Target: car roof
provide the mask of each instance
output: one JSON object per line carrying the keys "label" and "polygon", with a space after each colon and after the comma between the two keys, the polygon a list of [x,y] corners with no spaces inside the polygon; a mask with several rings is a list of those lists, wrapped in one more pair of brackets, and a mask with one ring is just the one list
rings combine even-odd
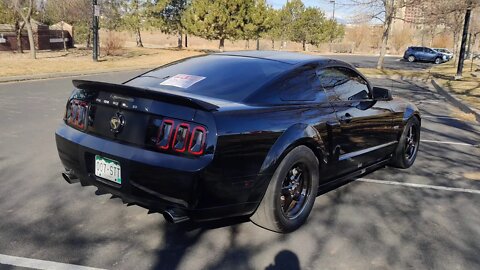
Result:
{"label": "car roof", "polygon": [[221,55],[243,57],[255,58],[281,62],[293,65],[312,62],[329,62],[333,61],[344,63],[341,61],[336,60],[320,56],[301,53],[296,52],[280,51],[262,51],[235,51],[229,52],[217,53],[214,55]]}

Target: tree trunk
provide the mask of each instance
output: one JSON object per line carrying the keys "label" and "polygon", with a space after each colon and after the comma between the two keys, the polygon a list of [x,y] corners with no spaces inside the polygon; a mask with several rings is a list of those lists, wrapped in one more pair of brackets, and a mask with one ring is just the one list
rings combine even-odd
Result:
{"label": "tree trunk", "polygon": [[258,37],[256,40],[256,50],[260,50],[260,40]]}
{"label": "tree trunk", "polygon": [[141,33],[140,28],[137,27],[136,30],[136,46],[139,47],[144,47],[143,44],[141,36]]}
{"label": "tree trunk", "polygon": [[25,25],[27,30],[28,36],[29,41],[30,53],[32,59],[36,59],[36,50],[34,40],[32,25],[31,26],[30,18],[27,18],[25,21]]}
{"label": "tree trunk", "polygon": [[[393,19],[395,15],[395,10],[394,1],[391,0],[387,0],[385,6],[386,13],[384,25],[383,29],[381,46],[379,58],[377,64],[377,69],[383,69],[384,63],[384,59],[386,52],[388,43],[388,39],[390,34],[391,26]],[[423,33],[422,35],[422,40],[423,38]]]}
{"label": "tree trunk", "polygon": [[306,42],[304,39],[302,42],[302,47],[303,51],[306,51]]}
{"label": "tree trunk", "polygon": [[91,31],[88,31],[87,36],[86,44],[86,48],[89,49],[91,46]]}
{"label": "tree trunk", "polygon": [[16,38],[17,44],[17,52],[19,53],[23,53],[22,35],[22,31],[24,26],[24,23],[20,24],[17,20],[15,23]]}
{"label": "tree trunk", "polygon": [[183,46],[183,35],[180,31],[177,36],[177,48],[181,49]]}
{"label": "tree trunk", "polygon": [[224,51],[225,45],[224,47],[225,39],[223,38],[221,38],[219,42],[219,49],[222,53]]}
{"label": "tree trunk", "polygon": [[245,49],[249,49],[249,41],[247,38],[245,45]]}
{"label": "tree trunk", "polygon": [[185,34],[185,48],[188,48],[188,36],[189,35]]}
{"label": "tree trunk", "polygon": [[272,46],[272,50],[275,50],[275,41],[273,38],[271,41]]}
{"label": "tree trunk", "polygon": [[67,47],[65,38],[64,29],[64,23],[62,20],[61,25],[61,35],[63,43],[63,47],[64,51],[67,51]]}

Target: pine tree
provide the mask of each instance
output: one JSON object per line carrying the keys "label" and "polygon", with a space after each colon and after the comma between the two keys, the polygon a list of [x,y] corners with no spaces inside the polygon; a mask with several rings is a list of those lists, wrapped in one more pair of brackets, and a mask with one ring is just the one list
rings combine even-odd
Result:
{"label": "pine tree", "polygon": [[183,34],[185,31],[185,26],[183,25],[182,18],[186,9],[191,1],[189,0],[157,0],[153,11],[151,14],[155,17],[162,21],[159,25],[161,31],[167,34],[174,34],[178,36],[178,47],[181,48],[183,43],[182,38]]}
{"label": "pine tree", "polygon": [[145,27],[144,22],[146,21],[145,16],[145,5],[144,1],[136,0],[131,0],[123,2],[123,8],[125,13],[122,19],[124,27],[128,30],[134,33],[136,38],[136,47],[143,47],[143,44],[141,36],[141,30]]}
{"label": "pine tree", "polygon": [[188,32],[200,37],[210,40],[219,40],[219,49],[223,51],[225,42],[226,39],[235,40],[244,38],[245,28],[249,21],[249,13],[256,0],[196,0],[188,7],[182,20],[182,22]]}
{"label": "pine tree", "polygon": [[272,18],[269,13],[269,8],[270,8],[267,4],[265,0],[257,0],[253,5],[249,6],[249,10],[248,14],[247,23],[244,30],[244,37],[247,41],[251,39],[255,39],[257,44],[256,45],[256,49],[259,50],[259,40],[261,35],[269,31],[272,27]]}

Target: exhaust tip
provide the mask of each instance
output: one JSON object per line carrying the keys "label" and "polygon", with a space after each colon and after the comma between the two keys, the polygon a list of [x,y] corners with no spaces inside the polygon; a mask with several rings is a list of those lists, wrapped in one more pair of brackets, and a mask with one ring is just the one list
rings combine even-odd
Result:
{"label": "exhaust tip", "polygon": [[170,223],[175,224],[187,221],[190,219],[182,210],[181,210],[168,209],[163,212],[163,215],[166,221]]}
{"label": "exhaust tip", "polygon": [[71,184],[75,183],[79,181],[78,177],[74,174],[72,170],[66,170],[68,171],[64,172],[61,174],[64,179],[67,183]]}

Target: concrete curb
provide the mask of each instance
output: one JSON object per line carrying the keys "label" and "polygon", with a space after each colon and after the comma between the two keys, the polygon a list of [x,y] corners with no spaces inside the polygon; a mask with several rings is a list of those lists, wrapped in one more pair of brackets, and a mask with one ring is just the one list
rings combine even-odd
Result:
{"label": "concrete curb", "polygon": [[97,71],[97,70],[82,71],[74,72],[49,73],[32,75],[20,76],[0,77],[0,83],[18,82],[23,81],[35,80],[50,79],[61,78],[81,76],[92,75],[102,74],[106,73],[117,72],[143,70],[147,70],[153,67],[141,67],[139,68],[120,68],[104,70]]}
{"label": "concrete curb", "polygon": [[444,89],[433,79],[432,78],[431,83],[433,85],[437,92],[443,96],[451,103],[462,111],[469,114],[473,114],[476,118],[477,122],[480,122],[480,115],[478,112],[471,108],[448,91]]}

